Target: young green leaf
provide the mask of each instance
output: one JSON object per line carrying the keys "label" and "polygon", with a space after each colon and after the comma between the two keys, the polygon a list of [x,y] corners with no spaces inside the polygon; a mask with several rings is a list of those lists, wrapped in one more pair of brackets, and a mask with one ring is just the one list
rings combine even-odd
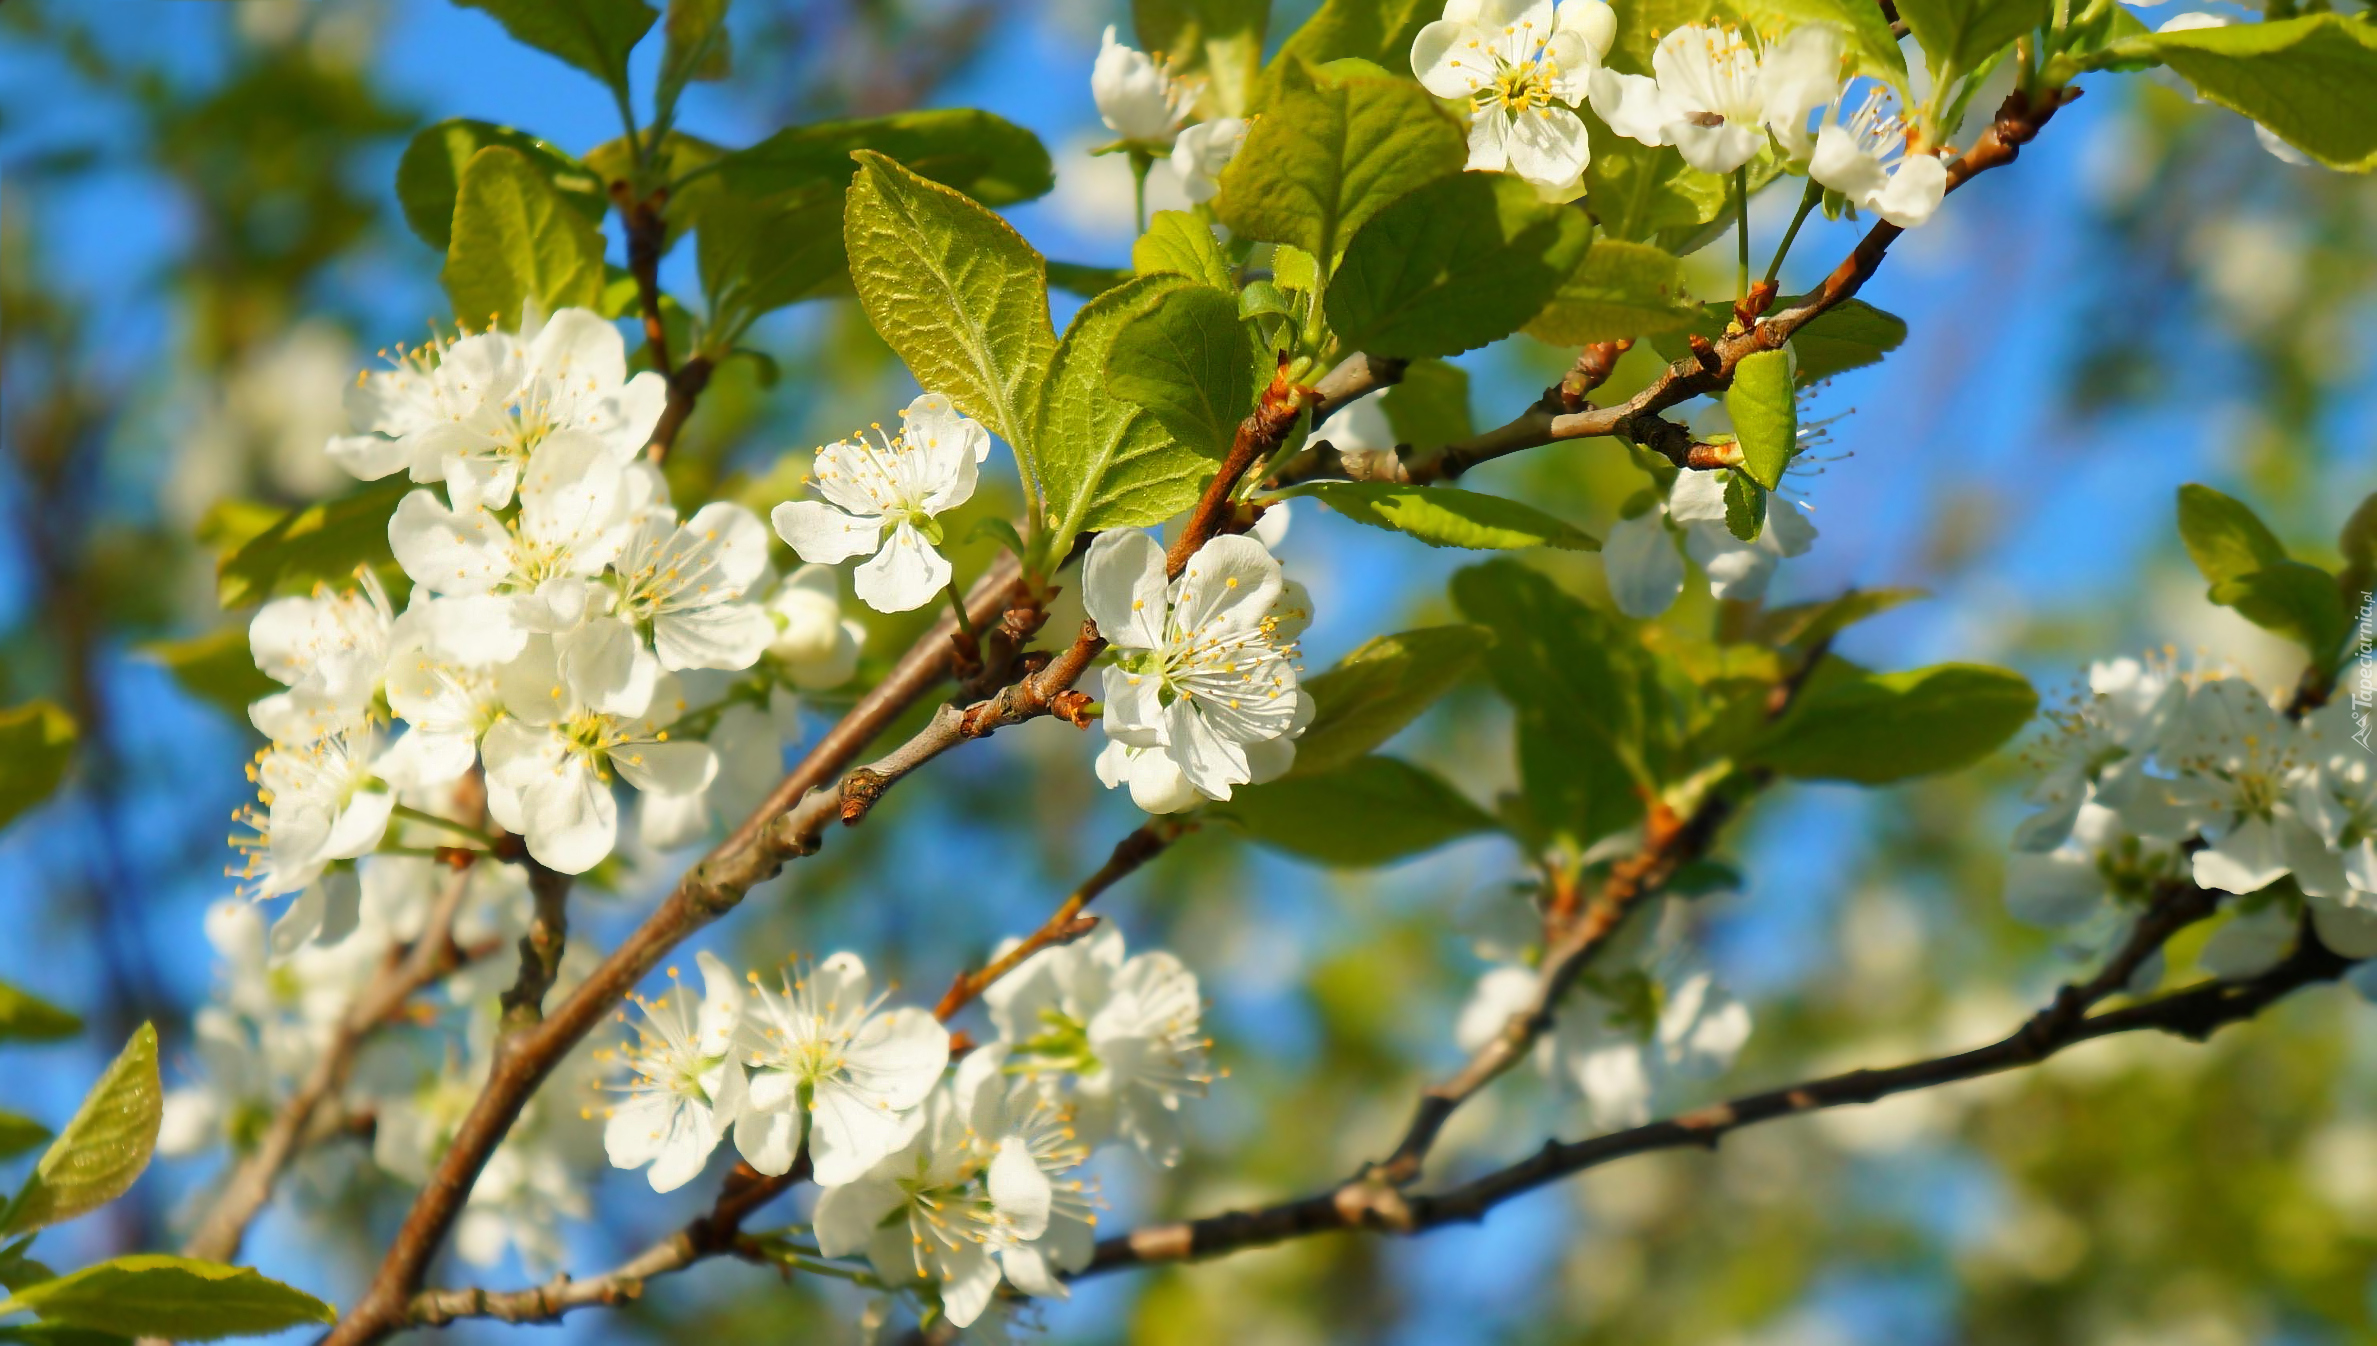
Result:
{"label": "young green leaf", "polygon": [[625,100],[628,90],[628,54],[660,16],[641,0],[456,0],[461,6],[483,10],[494,16],[514,39],[553,55],[603,81]]}
{"label": "young green leaf", "polygon": [[[1791,348],[1796,360],[1795,385],[1804,388],[1847,371],[1877,363],[1903,342],[1909,330],[1904,320],[1855,298],[1840,301],[1801,327],[1792,335]],[[1733,313],[1730,303],[1717,302],[1701,306],[1697,318],[1682,329],[1653,335],[1652,344],[1665,359],[1676,360],[1689,356],[1688,336],[1696,333],[1713,339],[1723,333]],[[1777,300],[1775,308],[1789,308],[1805,300],[1805,295]]]}
{"label": "young green leaf", "polygon": [[180,1341],[211,1341],[228,1337],[261,1335],[306,1325],[336,1322],[336,1310],[320,1300],[250,1269],[162,1254],[139,1254],[115,1258],[22,1290],[0,1305],[0,1314],[31,1311],[48,1323],[134,1337],[160,1337]]}
{"label": "young green leaf", "polygon": [[673,111],[686,83],[723,80],[731,71],[731,36],[725,23],[729,0],[669,0],[664,21],[664,49],[656,86],[655,105],[666,115]]}
{"label": "young green leaf", "polygon": [[52,1134],[47,1127],[30,1118],[0,1110],[0,1160],[7,1160],[38,1147],[51,1139]]}
{"label": "young green leaf", "polygon": [[2178,530],[2185,547],[2206,580],[2214,584],[2232,580],[2288,559],[2282,543],[2246,504],[2209,487],[2190,482],[2178,488]]}
{"label": "young green leaf", "polygon": [[1596,119],[1587,119],[1592,156],[1587,168],[1587,197],[1601,238],[1652,244],[1664,235],[1697,231],[1721,218],[1730,200],[1730,187],[1722,178],[1689,167],[1674,147],[1650,147],[1611,132]]}
{"label": "young green leaf", "polygon": [[1189,211],[1158,211],[1150,221],[1147,231],[1132,245],[1132,269],[1142,275],[1173,273],[1226,292],[1237,288],[1232,267],[1207,223]]}
{"label": "young green leaf", "polygon": [[1443,6],[1431,0],[1325,0],[1311,18],[1285,40],[1270,69],[1276,81],[1298,60],[1315,67],[1346,58],[1360,59],[1391,70],[1408,69],[1409,54],[1420,29],[1443,15]]}
{"label": "young green leaf", "polygon": [[1271,0],[1134,0],[1132,7],[1136,34],[1143,49],[1166,54],[1173,74],[1198,92],[1193,112],[1197,120],[1245,116],[1252,107],[1259,84]]}
{"label": "young green leaf", "polygon": [[54,1042],[72,1038],[82,1031],[83,1023],[80,1017],[5,982],[0,982],[0,1041]]}
{"label": "young green leaf", "polygon": [[2317,567],[2293,560],[2279,560],[2254,571],[2215,582],[2207,594],[2212,602],[2232,608],[2255,624],[2303,645],[2321,667],[2326,667],[2338,651],[2353,620],[2346,613],[2335,576]]}
{"label": "young green leaf", "polygon": [[1047,150],[1033,132],[993,114],[973,109],[932,109],[790,127],[717,160],[715,172],[732,189],[753,197],[766,197],[823,183],[847,184],[853,152],[871,150],[921,177],[995,207],[1041,197],[1054,186],[1053,168]]}
{"label": "young green leaf", "polygon": [[843,226],[854,286],[870,321],[925,388],[949,396],[956,406],[1008,442],[1035,480],[1029,413],[1055,353],[1043,259],[1005,220],[958,191],[929,180],[879,152],[860,150]]}
{"label": "young green leaf", "polygon": [[1405,534],[1430,546],[1484,550],[1506,550],[1542,546],[1568,550],[1597,551],[1600,542],[1580,529],[1513,499],[1448,487],[1413,486],[1386,482],[1322,482],[1296,487],[1288,494],[1311,496],[1357,523]]}
{"label": "young green leaf", "polygon": [[1192,284],[1169,288],[1123,323],[1115,334],[1106,367],[1113,393],[1146,408],[1182,446],[1216,458],[1228,450],[1241,422],[1254,408],[1258,354],[1251,329],[1240,321],[1234,296],[1209,286]]}
{"label": "young green leaf", "polygon": [[1724,475],[1724,499],[1728,532],[1742,542],[1755,542],[1764,528],[1768,503],[1766,490],[1740,471],[1726,471]]}
{"label": "young green leaf", "polygon": [[1774,648],[1810,648],[1833,637],[1851,625],[1905,603],[1927,597],[1923,590],[1908,588],[1851,590],[1835,598],[1766,609],[1756,617],[1751,634],[1755,641]]}
{"label": "young green leaf", "polygon": [[1460,171],[1468,156],[1464,131],[1418,86],[1410,81],[1361,77],[1338,79],[1312,71],[1300,58],[1283,56],[1268,113],[1254,122],[1241,149],[1222,174],[1215,213],[1240,237],[1294,245],[1329,266],[1361,227],[1393,200],[1426,182]]}
{"label": "young green leaf", "polygon": [[2045,26],[2049,18],[2049,0],[1908,0],[1898,9],[1923,51],[1935,80],[1949,66],[1961,75],[1974,73],[1981,63],[2025,33]]}
{"label": "young green leaf", "polygon": [[217,570],[219,603],[226,608],[245,607],[282,593],[304,591],[317,583],[350,580],[358,568],[393,564],[393,556],[387,535],[388,523],[401,499],[415,487],[402,476],[367,484],[346,495],[290,511],[269,527],[220,559]]}
{"label": "young green leaf", "polygon": [[710,330],[728,344],[759,315],[839,288],[847,273],[842,234],[843,193],[822,186],[754,200],[734,190],[722,190],[705,204],[697,237],[697,265],[710,311]]}
{"label": "young green leaf", "polygon": [[1743,455],[1745,476],[1767,490],[1775,490],[1796,448],[1796,407],[1789,356],[1782,350],[1755,352],[1739,361],[1724,401]]}
{"label": "young green leaf", "polygon": [[415,134],[399,161],[394,180],[399,204],[409,227],[442,254],[450,246],[461,174],[476,152],[491,145],[501,145],[520,153],[541,174],[564,202],[598,225],[611,205],[602,180],[592,168],[541,139],[517,130],[474,119],[458,118],[435,123]]}
{"label": "young green leaf", "polygon": [[2317,161],[2335,169],[2364,172],[2377,167],[2377,54],[2377,33],[2363,17],[2324,13],[2259,22],[2161,32],[2119,43],[2112,49],[2156,59],[2189,81],[2204,98],[2254,120]]}
{"label": "young green leaf", "polygon": [[478,149],[462,170],[445,266],[441,276],[459,322],[516,328],[529,300],[547,314],[569,307],[596,304],[604,281],[604,243],[594,223],[567,203],[548,178],[520,152],[502,144]]}
{"label": "young green leaf", "polygon": [[1151,411],[1115,392],[1106,373],[1117,333],[1163,295],[1190,284],[1178,275],[1162,274],[1135,278],[1085,304],[1072,321],[1056,351],[1038,412],[1035,440],[1042,448],[1037,462],[1050,536],[1062,548],[1081,532],[1155,524],[1194,503],[1201,482],[1211,471],[1211,460],[1180,444]]}
{"label": "young green leaf", "polygon": [[136,653],[164,667],[185,692],[223,711],[237,722],[245,723],[249,704],[282,688],[257,668],[245,624],[229,624],[205,635],[184,640],[151,642],[136,647]]}
{"label": "young green leaf", "polygon": [[163,1094],[158,1065],[156,1029],[144,1023],[94,1086],[37,1165],[33,1175],[0,1217],[0,1238],[22,1234],[68,1220],[115,1199],[131,1186],[150,1161],[161,1122]]}
{"label": "young green leaf", "polygon": [[2017,732],[2036,710],[2037,694],[2021,675],[1994,667],[1948,664],[1890,674],[1876,674],[1833,663],[1844,675],[1816,679],[1791,710],[1744,753],[1744,764],[1766,766],[1793,778],[1837,780],[1873,785],[1959,769],[1994,751]]}
{"label": "young green leaf", "polygon": [[1315,716],[1298,742],[1291,778],[1334,771],[1382,746],[1464,678],[1494,638],[1485,627],[1455,625],[1426,628],[1374,638],[1304,685],[1315,702]]}
{"label": "young green leaf", "polygon": [[1330,325],[1346,348],[1395,357],[1449,356],[1499,340],[1529,321],[1584,257],[1592,231],[1582,211],[1544,203],[1531,185],[1506,174],[1459,173],[1422,185],[1385,207],[1355,234],[1326,290],[1324,306]]}
{"label": "young green leaf", "polygon": [[49,797],[58,788],[71,762],[79,731],[71,714],[49,700],[37,700],[0,711],[0,827]]}
{"label": "young green leaf", "polygon": [[1702,314],[1686,293],[1680,260],[1651,244],[1604,238],[1594,241],[1579,264],[1561,280],[1540,312],[1524,326],[1528,334],[1553,345],[1573,345],[1644,337],[1691,328]]}
{"label": "young green leaf", "polygon": [[1436,774],[1394,757],[1360,756],[1332,770],[1235,788],[1231,800],[1206,805],[1207,815],[1235,824],[1258,841],[1289,854],[1334,867],[1365,868],[1392,864],[1461,838],[1496,829],[1496,821]]}
{"label": "young green leaf", "polygon": [[2377,588],[2377,492],[2363,499],[2341,530],[2338,545],[2345,564],[2335,577],[2343,599],[2355,613],[2367,600],[2373,588]]}
{"label": "young green leaf", "polygon": [[[710,169],[728,153],[721,145],[672,129],[655,148],[646,148],[656,177],[669,188],[662,210],[664,252],[673,249],[684,236],[698,226],[704,207],[721,192],[721,179]],[[582,156],[587,167],[604,183],[629,180],[634,172],[634,150],[624,136],[593,147]],[[835,176],[828,185],[838,192],[844,184],[843,176]],[[746,195],[757,197],[771,194],[764,190],[746,190]]]}
{"label": "young green leaf", "polygon": [[1381,396],[1381,406],[1398,443],[1433,446],[1468,439],[1474,432],[1469,400],[1469,376],[1464,369],[1441,360],[1415,360],[1406,367],[1403,378]]}

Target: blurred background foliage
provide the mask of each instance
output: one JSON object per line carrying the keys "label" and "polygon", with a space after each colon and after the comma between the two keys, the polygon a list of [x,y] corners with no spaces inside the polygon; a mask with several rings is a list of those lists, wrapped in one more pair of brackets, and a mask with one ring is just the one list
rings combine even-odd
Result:
{"label": "blurred background foliage", "polygon": [[[161,1020],[169,1079],[193,1060],[186,1018],[212,976],[200,916],[224,894],[222,819],[241,800],[253,677],[214,604],[211,538],[238,509],[312,499],[336,483],[321,449],[353,371],[442,312],[434,255],[403,229],[389,180],[408,131],[449,115],[516,123],[579,153],[616,134],[600,88],[444,4],[9,0],[0,10],[0,702],[52,695],[76,713],[89,744],[69,789],[0,842],[0,975],[85,1013],[84,1046],[0,1049],[10,1106],[56,1121],[132,1022]],[[1631,1159],[1418,1243],[1339,1238],[1090,1285],[1046,1315],[1052,1341],[1788,1343],[2330,1343],[2377,1337],[2377,1017],[2342,990],[2321,989],[2203,1047],[2128,1037],[2086,1045],[2040,1070],[1745,1132],[1717,1151]],[[1914,325],[1901,351],[1823,392],[1816,412],[1842,416],[1805,491],[1824,537],[1779,580],[1778,602],[1863,585],[1923,585],[1933,597],[1859,627],[1843,649],[1883,668],[1951,658],[2004,662],[2065,689],[2088,660],[2155,646],[2289,680],[2286,650],[2206,602],[2170,531],[2171,488],[2204,479],[2248,500],[2309,560],[2329,562],[2340,518],[2377,480],[2368,344],[2377,201],[2369,180],[2286,166],[2170,85],[2097,82],[2033,149],[1907,238],[1867,295]],[[1203,974],[1225,1079],[1190,1115],[1191,1154],[1168,1174],[1118,1154],[1103,1173],[1111,1227],[1302,1192],[1387,1149],[1417,1083],[1452,1059],[1449,1022],[1517,901],[1508,841],[1472,841],[1376,875],[1331,876],[1210,833],[1191,839],[1101,903],[1135,943],[1166,943]],[[1746,885],[1696,905],[1701,933],[1758,1025],[1724,1092],[1976,1044],[2009,1030],[2071,966],[2001,911],[1997,884],[2019,771],[2010,752],[1966,774],[1886,791],[1792,787],[1764,798],[1722,849]],[[1135,821],[1086,770],[1092,744],[1048,723],[949,758],[876,818],[756,897],[709,938],[755,962],[856,947],[926,997],[1005,933],[1032,925]],[[1100,27],[1129,17],[1090,0],[738,0],[733,78],[687,95],[686,129],[737,144],[793,121],[921,106],[984,106],[1037,131],[1058,156],[1058,191],[1010,214],[1051,257],[1119,265],[1131,238],[1126,170],[1082,152],[1100,139],[1086,80]],[[704,399],[670,471],[688,491],[743,482],[904,402],[911,388],[852,303],[779,312],[754,333],[782,377],[732,361]],[[1443,583],[1459,561],[1304,510],[1282,552],[1321,605],[1306,648],[1316,670],[1375,633],[1452,619]],[[839,1341],[855,1332],[851,1297],[733,1264],[703,1266],[620,1313],[572,1318],[573,1339]],[[310,1211],[285,1198],[248,1243],[257,1266],[332,1299],[350,1299],[399,1206],[383,1189]],[[1598,529],[1643,481],[1622,450],[1603,441],[1546,448],[1483,468],[1483,484]],[[1455,1173],[1582,1131],[1581,1108],[1515,1076],[1460,1115],[1437,1163]],[[1486,800],[1512,782],[1508,720],[1474,687],[1437,708],[1396,745]],[[689,1215],[705,1185],[655,1198],[636,1175],[602,1173],[572,1264],[601,1265]],[[210,1173],[167,1164],[104,1218],[62,1232],[64,1261],[164,1241]],[[1562,370],[1568,353],[1519,343],[1468,359],[1475,415],[1498,423]],[[674,870],[635,856],[584,925],[616,938]],[[1854,235],[1821,221],[1796,249],[1786,292],[1827,270]],[[1560,553],[1541,562],[1579,592],[1598,591],[1598,562]],[[869,613],[871,668],[903,649],[907,631]],[[949,530],[1014,506],[1011,476]],[[1789,202],[1761,201],[1757,231],[1771,239]],[[1712,621],[1705,593],[1670,621]],[[1655,368],[1638,352],[1611,391]]]}

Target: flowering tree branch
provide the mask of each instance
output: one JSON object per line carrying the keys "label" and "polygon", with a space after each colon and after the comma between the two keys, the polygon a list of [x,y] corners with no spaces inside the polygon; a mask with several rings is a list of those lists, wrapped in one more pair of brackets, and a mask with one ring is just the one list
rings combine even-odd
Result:
{"label": "flowering tree branch", "polygon": [[2292,954],[2258,975],[2215,980],[2121,1009],[2090,1015],[2089,1008],[2119,989],[2169,936],[2210,911],[2219,896],[2189,887],[2162,900],[2097,976],[2079,987],[2068,987],[2008,1037],[1985,1047],[1883,1069],[1860,1069],[1741,1097],[1652,1123],[1574,1142],[1549,1142],[1532,1157],[1439,1193],[1381,1197],[1361,1180],[1280,1205],[1146,1228],[1102,1241],[1085,1276],[1160,1262],[1197,1260],[1318,1233],[1362,1229],[1409,1235],[1451,1223],[1475,1223],[1496,1205],[1551,1182],[1623,1157],[1664,1149],[1713,1147],[1728,1132],[1757,1123],[2032,1066],[2078,1042],[2149,1028],[2200,1041],[2227,1024],[2247,1019],[2299,988],[2337,979],[2354,964],[2325,947],[2306,921]]}
{"label": "flowering tree branch", "polygon": [[305,1145],[318,1136],[317,1117],[336,1100],[352,1070],[358,1051],[375,1030],[399,1015],[409,999],[483,953],[456,946],[451,933],[470,881],[467,868],[448,877],[420,936],[409,949],[393,955],[347,1006],[322,1052],[291,1097],[282,1104],[255,1149],[234,1170],[182,1247],[184,1256],[223,1261],[235,1255],[250,1224],[270,1198],[281,1174]]}

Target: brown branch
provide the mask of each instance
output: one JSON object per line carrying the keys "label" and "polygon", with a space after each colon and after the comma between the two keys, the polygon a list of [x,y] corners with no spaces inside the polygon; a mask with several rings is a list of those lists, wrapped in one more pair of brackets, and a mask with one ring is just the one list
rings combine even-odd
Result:
{"label": "brown branch", "polygon": [[182,1248],[183,1255],[218,1262],[233,1260],[249,1226],[269,1200],[281,1174],[302,1149],[336,1130],[315,1125],[319,1117],[334,1110],[363,1042],[377,1029],[397,1017],[410,997],[470,961],[471,954],[453,943],[452,928],[468,887],[468,869],[453,874],[435,902],[421,935],[407,951],[395,952],[348,1006],[307,1075],[274,1116],[255,1150],[239,1163]]}
{"label": "brown branch", "polygon": [[534,905],[528,928],[518,941],[519,965],[515,983],[500,996],[505,1033],[536,1024],[541,1019],[544,998],[557,979],[567,940],[567,900],[575,876],[550,869],[531,857],[522,856]]}
{"label": "brown branch", "polygon": [[1068,896],[1042,926],[1007,952],[974,973],[959,973],[934,1010],[936,1019],[946,1022],[991,986],[1041,949],[1078,938],[1094,928],[1097,918],[1082,916],[1083,909],[1100,894],[1163,852],[1176,839],[1191,830],[1195,824],[1167,818],[1153,818],[1117,843],[1107,861]]}
{"label": "brown branch", "polygon": [[[1694,357],[1675,362],[1632,398],[1609,408],[1569,409],[1554,390],[1509,423],[1462,441],[1407,453],[1399,450],[1307,452],[1274,473],[1267,484],[1281,486],[1327,477],[1414,484],[1448,481],[1481,463],[1516,452],[1566,440],[1615,436],[1636,441],[1661,438],[1659,413],[1693,398],[1729,388],[1735,368],[1748,355],[1781,348],[1804,325],[1855,294],[1876,270],[1901,229],[1885,221],[1876,223],[1813,295],[1738,332],[1695,344]],[[1949,190],[1953,191],[1984,171],[2010,163],[2062,105],[2079,96],[2079,89],[2044,90],[2035,106],[2018,90],[2007,98],[1990,129],[1948,168]]]}
{"label": "brown branch", "polygon": [[1249,468],[1276,451],[1305,409],[1316,404],[1322,396],[1317,389],[1296,385],[1288,376],[1288,360],[1283,352],[1271,384],[1262,392],[1255,411],[1241,422],[1221,466],[1192,510],[1166,558],[1168,575],[1177,579],[1196,550],[1220,530],[1230,511],[1233,491]]}
{"label": "brown branch", "polygon": [[[1500,1203],[1567,1176],[1628,1156],[1662,1149],[1712,1148],[1729,1132],[1760,1122],[1878,1099],[2036,1064],[2077,1042],[2149,1028],[2201,1041],[2226,1024],[2248,1019],[2296,989],[2336,979],[2353,964],[2320,944],[2307,921],[2295,950],[2275,967],[2252,977],[2216,981],[2093,1017],[2086,1013],[2089,995],[2110,995],[2183,922],[2173,908],[2168,928],[2142,929],[2087,987],[2069,988],[2005,1039],[1981,1048],[1890,1068],[1858,1070],[1741,1097],[1647,1125],[1573,1142],[1549,1142],[1532,1157],[1443,1192],[1421,1196],[1360,1191],[1356,1183],[1274,1206],[1139,1230],[1101,1242],[1085,1276],[1153,1263],[1204,1258],[1317,1233],[1363,1229],[1407,1235],[1451,1223],[1475,1222]],[[2216,894],[2182,899],[2207,911]]]}

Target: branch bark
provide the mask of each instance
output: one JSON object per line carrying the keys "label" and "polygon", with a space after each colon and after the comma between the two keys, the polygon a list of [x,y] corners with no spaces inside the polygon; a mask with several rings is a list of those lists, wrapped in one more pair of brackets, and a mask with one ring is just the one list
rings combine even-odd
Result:
{"label": "branch bark", "polygon": [[[2069,988],[2004,1039],[1981,1048],[1884,1069],[1861,1069],[1745,1096],[1642,1126],[1573,1142],[1548,1142],[1536,1155],[1440,1193],[1407,1196],[1388,1190],[1384,1199],[1353,1184],[1273,1206],[1142,1229],[1101,1242],[1083,1277],[1155,1263],[1200,1259],[1319,1233],[1364,1229],[1408,1235],[1452,1223],[1474,1223],[1501,1203],[1567,1176],[1628,1156],[1664,1149],[1711,1148],[1733,1130],[1765,1121],[1878,1099],[2036,1064],[2076,1043],[2127,1032],[2153,1029],[2200,1041],[2229,1023],[2245,1020],[2299,988],[2337,979],[2354,964],[2321,945],[2307,922],[2291,955],[2254,977],[2219,980],[2120,1009],[2089,1016],[2088,1006],[2118,989],[2171,933],[2185,924],[2181,906],[2143,921],[2124,948],[2086,986]],[[2181,899],[2208,913],[2217,895]]]}

